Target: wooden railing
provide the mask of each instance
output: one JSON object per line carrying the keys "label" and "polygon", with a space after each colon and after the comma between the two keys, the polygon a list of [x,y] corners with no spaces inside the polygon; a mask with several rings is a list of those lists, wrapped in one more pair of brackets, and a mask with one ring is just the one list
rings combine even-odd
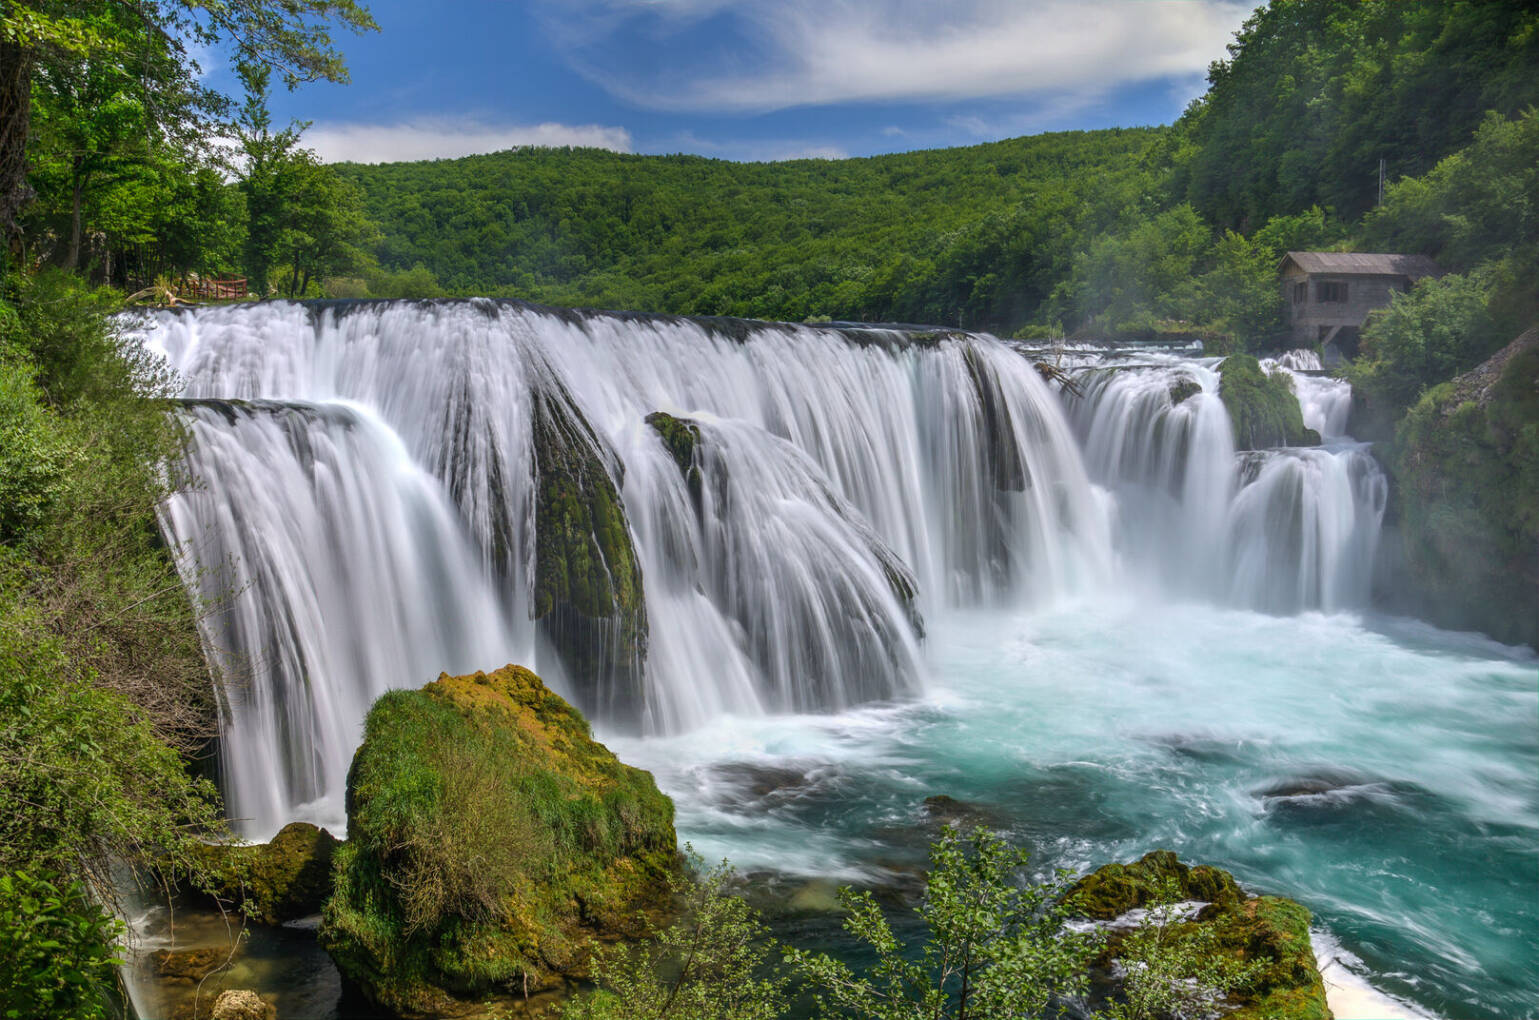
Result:
{"label": "wooden railing", "polygon": [[235,299],[247,297],[247,278],[232,278],[230,279],[185,279],[178,287],[178,296],[187,299],[197,298],[210,299]]}

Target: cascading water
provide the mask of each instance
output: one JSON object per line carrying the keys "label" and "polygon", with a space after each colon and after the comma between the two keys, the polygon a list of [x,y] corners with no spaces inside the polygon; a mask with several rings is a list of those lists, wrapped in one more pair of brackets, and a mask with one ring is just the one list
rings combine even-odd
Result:
{"label": "cascading water", "polygon": [[528,621],[508,616],[467,532],[439,484],[416,464],[397,437],[364,408],[348,404],[195,401],[185,407],[190,429],[189,466],[201,483],[172,499],[163,512],[167,532],[180,538],[181,570],[209,611],[202,626],[210,659],[224,679],[223,773],[228,811],[260,833],[293,818],[335,824],[342,813],[341,793],[365,712],[376,697],[412,677],[433,678],[440,670],[469,671],[495,659],[528,656],[533,644]]}
{"label": "cascading water", "polygon": [[[164,516],[189,578],[209,600],[230,593],[206,636],[231,685],[222,743],[232,807],[255,835],[300,815],[339,825],[340,787],[368,705],[384,689],[422,683],[441,670],[528,661],[603,722],[669,732],[729,712],[828,710],[915,693],[922,685],[917,623],[924,613],[958,606],[1050,601],[1104,586],[1111,571],[1105,498],[1088,480],[1056,399],[1025,360],[985,338],[911,340],[899,334],[736,324],[747,336],[681,319],[565,315],[511,303],[479,301],[210,310],[157,317],[146,337],[184,376],[192,426],[189,460],[207,487],[177,497]],[[540,464],[531,439],[550,408],[562,408],[561,444],[580,443],[615,478],[635,534],[651,624],[638,720],[605,714],[616,698],[586,677],[568,678],[534,616]],[[707,493],[694,504],[645,417],[658,409],[698,417]]]}
{"label": "cascading water", "polygon": [[1324,376],[1320,357],[1314,350],[1303,349],[1285,352],[1275,359],[1262,359],[1261,366],[1268,372],[1282,372],[1288,376],[1298,397],[1305,426],[1317,430],[1326,441],[1345,437],[1351,405],[1351,386],[1344,380]]}
{"label": "cascading water", "polygon": [[[1119,544],[1140,581],[1153,590],[1199,597],[1232,605],[1277,612],[1315,608],[1334,610],[1365,606],[1388,485],[1366,447],[1327,431],[1335,441],[1324,447],[1236,453],[1227,414],[1220,399],[1217,359],[1197,360],[1147,353],[1106,368],[1094,367],[1078,372],[1080,395],[1069,399],[1070,414],[1084,440],[1085,458],[1092,477],[1119,493]],[[1289,372],[1303,407],[1318,396],[1306,387],[1316,380]],[[1347,387],[1339,380],[1317,380],[1331,386]]]}
{"label": "cascading water", "polygon": [[[681,835],[747,869],[875,877],[923,859],[923,797],[945,792],[1033,848],[1041,865],[1082,868],[1161,846],[1232,869],[1247,884],[1304,899],[1351,971],[1440,1013],[1497,1019],[1535,1000],[1531,850],[1539,822],[1532,655],[1364,612],[1386,485],[1367,449],[1344,435],[1350,391],[1298,351],[1265,365],[1288,376],[1321,447],[1236,452],[1214,358],[1079,349],[1055,353],[1079,393],[1054,393],[1022,351],[988,337],[565,312],[504,301],[243,306],[156,314],[142,334],[184,377],[191,467],[202,483],[173,499],[163,517],[189,584],[207,598],[206,645],[224,678],[223,784],[245,834],[262,837],[295,817],[341,826],[344,773],[369,705],[381,691],[514,660],[531,666],[592,714],[622,758],[653,770],[677,803]],[[577,536],[618,590],[621,567],[644,593],[644,610],[623,618],[602,590],[576,623],[598,666],[574,670],[570,636],[545,612],[551,485],[563,498],[624,505]],[[619,530],[633,537],[634,563],[611,548]]]}

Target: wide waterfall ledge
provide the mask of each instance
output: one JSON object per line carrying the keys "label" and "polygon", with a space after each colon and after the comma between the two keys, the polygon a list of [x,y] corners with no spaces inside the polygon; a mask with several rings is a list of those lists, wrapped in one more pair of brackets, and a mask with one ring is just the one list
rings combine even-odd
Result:
{"label": "wide waterfall ledge", "polygon": [[649,768],[679,807],[679,832],[709,856],[784,873],[869,879],[922,856],[919,804],[932,793],[955,796],[1032,845],[1044,866],[1085,867],[1164,845],[1306,903],[1364,980],[1430,1014],[1510,1015],[1539,992],[1505,935],[1539,923],[1519,889],[1532,871],[1519,846],[1539,827],[1539,749],[1529,721],[1539,705],[1531,653],[1372,612],[1388,484],[1369,448],[1345,434],[1351,392],[1300,351],[1257,365],[1320,445],[1239,449],[1220,359],[1190,352],[1064,346],[1049,350],[964,332],[574,312],[505,301],[269,303],[155,313],[137,329],[183,378],[188,462],[201,484],[177,495],[162,516],[187,582],[210,606],[203,637],[223,683],[220,779],[243,834],[263,839],[294,819],[343,830],[343,788],[367,709],[385,692],[508,663],[526,664],[585,713],[624,760]]}

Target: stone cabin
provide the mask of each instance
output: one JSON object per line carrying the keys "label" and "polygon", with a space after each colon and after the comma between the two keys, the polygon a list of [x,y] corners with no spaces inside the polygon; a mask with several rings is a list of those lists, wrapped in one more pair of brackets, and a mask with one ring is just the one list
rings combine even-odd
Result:
{"label": "stone cabin", "polygon": [[1406,291],[1420,278],[1441,275],[1437,264],[1425,255],[1324,252],[1287,252],[1278,267],[1294,345],[1302,347],[1322,346],[1329,362],[1355,354],[1360,329],[1370,311],[1388,305],[1394,293]]}

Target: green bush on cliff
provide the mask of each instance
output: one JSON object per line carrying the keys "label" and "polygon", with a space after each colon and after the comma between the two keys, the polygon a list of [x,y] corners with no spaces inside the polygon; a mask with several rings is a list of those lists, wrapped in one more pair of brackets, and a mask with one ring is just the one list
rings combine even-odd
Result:
{"label": "green bush on cliff", "polygon": [[527,670],[512,666],[487,674],[441,678],[420,690],[391,692],[374,704],[350,772],[347,796],[350,840],[337,852],[334,893],[327,905],[320,937],[344,973],[381,1003],[401,1013],[430,1013],[457,998],[476,998],[554,987],[585,973],[593,935],[637,932],[636,911],[664,902],[677,858],[671,804],[646,773],[626,766],[593,740],[582,717]]}
{"label": "green bush on cliff", "polygon": [[1534,608],[1539,576],[1534,550],[1539,547],[1539,331],[1531,330],[1477,369],[1428,391],[1402,421],[1397,431],[1391,462],[1397,482],[1407,562],[1418,585],[1430,599],[1429,610],[1443,625],[1477,628],[1501,640],[1539,646],[1539,617]]}
{"label": "green bush on cliff", "polygon": [[1359,405],[1360,420],[1369,434],[1387,437],[1398,420],[1426,389],[1476,365],[1501,347],[1504,340],[1488,308],[1492,293],[1491,270],[1421,280],[1411,292],[1395,295],[1390,305],[1373,313],[1363,332],[1358,358],[1346,369]]}
{"label": "green bush on cliff", "polygon": [[1243,450],[1262,449],[1281,446],[1319,445],[1319,433],[1304,427],[1297,398],[1287,377],[1280,373],[1270,375],[1263,372],[1256,357],[1246,354],[1234,354],[1225,358],[1219,367],[1220,379],[1219,394],[1228,412],[1237,448]]}
{"label": "green bush on cliff", "polygon": [[179,433],[164,411],[164,376],[138,349],[125,344],[106,314],[113,298],[61,272],[0,280],[0,551],[0,875],[7,884],[0,892],[0,1016],[72,1017],[96,1016],[102,983],[113,984],[113,928],[104,922],[101,905],[113,902],[120,865],[164,864],[170,872],[206,878],[194,854],[198,837],[224,831],[214,786],[191,777],[179,752],[193,752],[212,729],[211,692],[190,604],[157,529],[156,508],[174,482],[163,469],[164,460],[179,449]]}

